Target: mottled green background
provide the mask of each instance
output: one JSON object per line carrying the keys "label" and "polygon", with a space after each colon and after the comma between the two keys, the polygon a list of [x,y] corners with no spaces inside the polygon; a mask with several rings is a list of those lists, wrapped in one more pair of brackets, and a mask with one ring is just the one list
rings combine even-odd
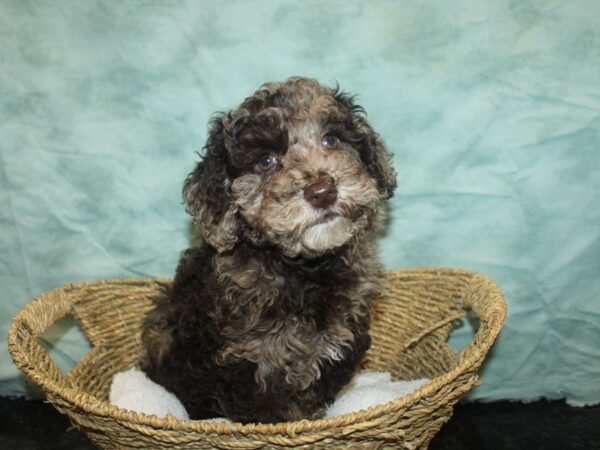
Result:
{"label": "mottled green background", "polygon": [[[510,309],[506,325],[483,372],[484,384],[470,396],[475,399],[563,397],[576,404],[600,402],[600,3],[596,1],[303,1],[6,1],[0,1],[0,332],[5,336],[10,318],[33,296],[69,281],[110,277],[172,276],[180,251],[188,244],[190,222],[181,205],[180,192],[183,179],[192,168],[206,135],[206,122],[213,111],[233,107],[263,82],[298,75],[311,76],[358,94],[372,122],[395,154],[399,188],[391,203],[391,223],[380,247],[387,267],[453,266],[479,270],[493,277],[505,292]],[[46,338],[58,363],[67,368],[86,350],[79,330],[66,322]],[[0,395],[32,393],[13,365],[5,349],[0,350]],[[452,340],[459,347],[469,336],[465,326]]]}

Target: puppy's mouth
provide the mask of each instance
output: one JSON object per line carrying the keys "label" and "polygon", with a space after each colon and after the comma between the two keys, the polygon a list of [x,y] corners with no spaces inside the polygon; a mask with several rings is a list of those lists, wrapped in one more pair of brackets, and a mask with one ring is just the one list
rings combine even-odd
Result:
{"label": "puppy's mouth", "polygon": [[318,224],[322,224],[330,222],[334,220],[335,218],[340,217],[339,213],[333,211],[329,211],[323,215],[318,219],[315,221],[315,225]]}
{"label": "puppy's mouth", "polygon": [[322,212],[309,226],[314,226],[324,224],[328,224],[335,221],[339,219],[350,222],[356,222],[361,220],[364,215],[364,211],[358,208],[353,210],[348,208],[340,208],[336,207]]}

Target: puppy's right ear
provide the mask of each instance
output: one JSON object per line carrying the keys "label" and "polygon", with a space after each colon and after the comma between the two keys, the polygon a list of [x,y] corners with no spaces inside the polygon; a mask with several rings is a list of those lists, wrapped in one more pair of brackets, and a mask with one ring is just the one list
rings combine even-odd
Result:
{"label": "puppy's right ear", "polygon": [[197,165],[195,169],[186,179],[183,189],[183,197],[186,211],[193,216],[194,222],[200,225],[202,236],[207,243],[221,252],[231,249],[236,244],[238,228],[237,208],[231,198],[231,180],[227,172],[227,150],[225,145],[224,124],[225,115],[221,114],[212,119],[209,126],[209,134],[204,150],[204,157]]}

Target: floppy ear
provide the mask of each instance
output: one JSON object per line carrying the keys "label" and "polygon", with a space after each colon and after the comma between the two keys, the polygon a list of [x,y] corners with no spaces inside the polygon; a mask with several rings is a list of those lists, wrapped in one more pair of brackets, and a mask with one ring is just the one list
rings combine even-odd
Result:
{"label": "floppy ear", "polygon": [[397,185],[396,178],[396,173],[392,165],[392,155],[387,149],[384,143],[379,136],[362,116],[354,114],[353,120],[357,129],[361,136],[359,140],[359,152],[362,160],[365,165],[367,170],[377,182],[378,188],[383,198],[391,198]]}
{"label": "floppy ear", "polygon": [[332,94],[337,101],[349,112],[351,121],[357,131],[357,135],[354,141],[354,145],[356,145],[361,159],[370,175],[377,181],[378,189],[382,197],[386,199],[391,198],[396,187],[396,173],[392,165],[392,155],[387,149],[384,143],[365,118],[365,112],[364,108],[354,102],[354,96],[348,94],[340,90],[339,85],[336,85],[332,90]]}
{"label": "floppy ear", "polygon": [[183,197],[186,211],[193,216],[194,222],[200,225],[202,236],[207,243],[216,248],[218,252],[223,252],[231,249],[236,243],[239,224],[237,216],[237,208],[232,200],[230,188],[231,180],[227,172],[227,151],[224,141],[224,114],[211,119],[207,142],[204,148],[205,153],[203,158],[185,181],[183,189]]}

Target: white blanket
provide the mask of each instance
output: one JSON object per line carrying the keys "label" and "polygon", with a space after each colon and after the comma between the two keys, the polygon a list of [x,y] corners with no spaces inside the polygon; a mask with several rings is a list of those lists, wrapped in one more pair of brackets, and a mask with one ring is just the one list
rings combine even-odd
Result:
{"label": "white blanket", "polygon": [[[181,402],[172,394],[159,385],[152,381],[140,370],[132,369],[115,374],[110,390],[109,401],[118,407],[159,417],[163,417],[170,414],[179,419],[190,420],[187,412]],[[413,392],[429,380],[424,378],[410,381],[392,381],[389,373],[373,372],[362,372],[357,374],[349,385],[343,389],[336,400],[328,409],[325,417],[332,417],[378,405]],[[228,420],[226,419],[210,419],[214,420]]]}

